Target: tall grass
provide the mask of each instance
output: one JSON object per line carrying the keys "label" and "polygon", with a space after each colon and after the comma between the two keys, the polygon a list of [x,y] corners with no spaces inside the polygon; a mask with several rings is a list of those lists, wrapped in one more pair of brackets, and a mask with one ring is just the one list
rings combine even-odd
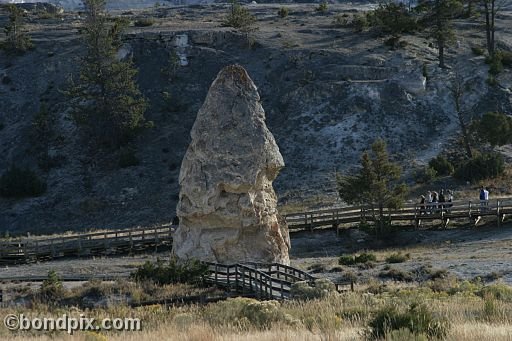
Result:
{"label": "tall grass", "polygon": [[[206,340],[362,340],[375,318],[387,307],[395,307],[397,312],[410,315],[410,321],[415,321],[414,310],[421,305],[429,310],[421,310],[422,314],[437,321],[450,321],[450,327],[446,331],[445,340],[510,340],[512,333],[512,303],[508,295],[509,286],[502,284],[484,287],[460,285],[458,290],[434,291],[427,286],[402,288],[389,286],[382,293],[372,294],[363,291],[343,294],[329,293],[326,297],[308,300],[279,302],[273,301],[261,302],[251,299],[233,299],[204,306],[165,307],[158,305],[134,308],[124,305],[84,311],[77,308],[65,308],[39,304],[29,309],[11,308],[0,309],[0,317],[10,313],[23,312],[26,316],[41,317],[60,316],[65,312],[74,316],[83,313],[88,317],[100,319],[107,317],[136,317],[141,319],[143,330],[139,332],[99,332],[109,340]],[[33,332],[27,333],[14,333],[0,327],[0,340],[78,340],[99,341],[98,335],[79,332],[70,337],[66,334]],[[396,324],[397,329],[387,331],[385,338],[391,340],[406,337],[419,340],[422,336],[408,323]]]}

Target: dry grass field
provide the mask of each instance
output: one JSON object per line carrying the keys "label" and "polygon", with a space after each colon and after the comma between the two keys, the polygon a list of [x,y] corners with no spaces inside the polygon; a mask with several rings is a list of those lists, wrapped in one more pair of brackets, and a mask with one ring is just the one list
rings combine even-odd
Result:
{"label": "dry grass field", "polygon": [[[352,293],[331,293],[323,298],[304,301],[277,302],[273,301],[261,302],[252,299],[238,298],[203,306],[172,307],[168,308],[157,305],[131,309],[122,305],[106,309],[90,310],[51,308],[46,305],[37,305],[23,312],[28,316],[39,317],[59,316],[65,312],[77,317],[82,311],[87,317],[103,318],[108,317],[136,317],[141,319],[143,331],[133,332],[77,332],[71,336],[64,333],[42,333],[32,332],[14,333],[0,328],[0,340],[113,340],[133,341],[144,340],[319,340],[364,340],[368,335],[369,325],[381,309],[392,307],[403,313],[415,306],[426,306],[431,315],[425,314],[425,319],[440,322],[447,332],[442,338],[448,340],[512,340],[512,287],[503,284],[485,285],[465,281],[453,286],[440,286],[433,289],[428,284],[409,288],[398,286],[386,286],[371,285]],[[425,334],[413,335],[404,329],[387,332],[385,340],[427,340]],[[0,315],[19,312],[19,309],[1,309]]]}

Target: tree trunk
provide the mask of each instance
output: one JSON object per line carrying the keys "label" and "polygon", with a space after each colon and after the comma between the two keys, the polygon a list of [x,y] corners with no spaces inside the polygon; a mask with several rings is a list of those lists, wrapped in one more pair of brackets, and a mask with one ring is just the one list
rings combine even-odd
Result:
{"label": "tree trunk", "polygon": [[438,40],[439,58],[439,64],[440,68],[445,68],[444,57],[444,41],[440,40]]}
{"label": "tree trunk", "polygon": [[379,223],[378,234],[382,234],[384,223],[383,221],[384,217],[383,209],[383,205],[382,201],[380,202],[379,203]]}
{"label": "tree trunk", "polygon": [[491,24],[489,4],[489,0],[484,0],[485,21],[486,21],[485,27],[486,29],[486,35],[487,49],[490,57],[493,53],[493,49],[491,47]]}
{"label": "tree trunk", "polygon": [[457,113],[462,132],[464,142],[464,146],[466,150],[466,153],[469,159],[472,159],[473,157],[472,151],[470,145],[470,141],[469,136],[466,125],[463,118],[462,114],[458,108],[457,109]]}
{"label": "tree trunk", "polygon": [[491,32],[490,41],[491,52],[490,55],[493,56],[494,56],[495,46],[495,38],[494,40],[495,34],[495,0],[490,0],[491,2],[491,19],[490,34]]}
{"label": "tree trunk", "polygon": [[473,14],[473,0],[468,0],[468,3],[467,14],[466,14],[469,19]]}

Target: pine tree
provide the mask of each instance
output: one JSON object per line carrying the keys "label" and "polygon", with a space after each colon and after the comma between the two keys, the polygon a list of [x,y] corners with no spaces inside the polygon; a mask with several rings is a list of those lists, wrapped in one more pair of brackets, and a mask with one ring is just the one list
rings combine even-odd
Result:
{"label": "pine tree", "polygon": [[33,47],[30,38],[26,35],[25,30],[22,10],[12,3],[6,6],[9,15],[9,19],[4,29],[6,36],[6,40],[4,46],[7,51],[11,53],[23,53],[29,49]]}
{"label": "pine tree", "polygon": [[143,128],[147,126],[144,114],[147,107],[147,103],[137,86],[135,79],[137,72],[131,60],[118,60],[116,54],[121,45],[120,35],[126,23],[119,20],[111,21],[105,11],[105,0],[85,0],[86,17],[85,26],[82,32],[87,51],[81,62],[80,76],[78,82],[73,82],[70,93],[72,98],[75,119],[98,144],[116,147],[124,144],[132,138]]}
{"label": "pine tree", "polygon": [[419,4],[418,9],[426,12],[424,19],[425,24],[430,27],[430,37],[436,41],[438,47],[439,67],[445,68],[444,51],[446,46],[455,40],[455,34],[452,26],[451,21],[456,15],[462,12],[463,6],[458,0],[424,0]]}
{"label": "pine tree", "polygon": [[512,119],[510,116],[503,113],[493,112],[488,112],[483,115],[481,119],[475,122],[473,128],[477,133],[480,139],[494,147],[512,143]]}
{"label": "pine tree", "polygon": [[367,205],[378,210],[378,226],[382,232],[385,220],[384,211],[385,208],[394,209],[401,207],[405,199],[408,190],[406,185],[397,183],[401,175],[401,169],[397,164],[390,162],[385,141],[378,138],[371,146],[371,152],[365,151],[361,157],[361,169],[357,175],[353,175],[337,176],[337,185],[340,198],[348,204],[358,204]]}

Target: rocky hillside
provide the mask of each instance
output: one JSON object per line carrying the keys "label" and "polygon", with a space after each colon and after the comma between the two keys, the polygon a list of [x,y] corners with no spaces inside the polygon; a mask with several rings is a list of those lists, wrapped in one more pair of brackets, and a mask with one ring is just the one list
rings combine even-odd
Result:
{"label": "rocky hillside", "polygon": [[[258,17],[257,30],[248,40],[244,34],[220,25],[226,10],[224,5],[196,6],[192,8],[154,8],[150,10],[113,13],[133,19],[151,16],[156,22],[147,28],[129,27],[120,57],[132,56],[139,70],[138,83],[151,104],[146,115],[156,126],[145,132],[134,144],[139,165],[119,168],[120,153],[89,152],[70,115],[65,91],[70,76],[78,73],[78,58],[84,50],[78,31],[83,20],[78,13],[68,12],[56,17],[29,14],[29,29],[36,48],[20,57],[0,56],[0,168],[1,173],[14,164],[34,169],[49,184],[46,193],[39,197],[20,200],[0,199],[0,231],[46,233],[60,230],[144,226],[169,222],[174,217],[177,200],[179,168],[190,139],[189,133],[197,113],[215,76],[223,66],[238,63],[246,68],[259,90],[267,117],[267,125],[275,137],[286,165],[274,184],[282,202],[319,193],[333,193],[333,172],[348,170],[357,163],[360,153],[377,137],[385,138],[398,159],[411,170],[414,165],[427,162],[458,134],[453,102],[448,91],[449,82],[456,72],[464,76],[468,86],[463,102],[465,109],[480,114],[490,110],[511,111],[512,74],[506,69],[498,78],[499,86],[487,85],[488,69],[483,56],[474,55],[471,47],[484,45],[484,32],[475,20],[456,20],[458,41],[447,49],[448,70],[437,67],[437,51],[423,33],[402,36],[403,48],[394,50],[384,45],[384,39],[369,32],[356,33],[349,27],[337,28],[331,23],[337,13],[350,15],[366,6],[331,5],[327,14],[315,13],[315,4],[289,5],[290,15],[284,19],[277,16],[278,5],[249,5],[251,12]],[[49,143],[50,168],[40,166],[41,141],[34,138],[34,118],[41,106],[44,102],[54,116],[53,135]],[[496,35],[501,48],[510,50],[512,46],[511,13],[503,11],[498,18]],[[6,21],[6,15],[3,11],[0,15],[0,25]],[[182,60],[176,63],[175,54]]]}

